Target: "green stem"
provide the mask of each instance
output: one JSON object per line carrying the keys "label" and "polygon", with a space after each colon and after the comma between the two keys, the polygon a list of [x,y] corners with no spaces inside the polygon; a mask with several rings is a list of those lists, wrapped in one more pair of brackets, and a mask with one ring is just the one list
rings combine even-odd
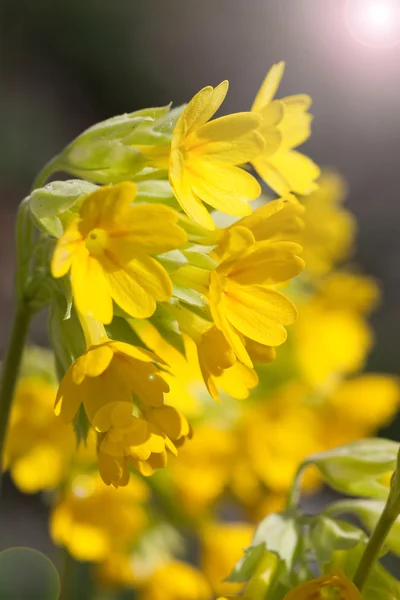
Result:
{"label": "green stem", "polygon": [[358,588],[361,591],[365,583],[372,568],[378,559],[382,547],[388,534],[398,515],[397,511],[391,510],[387,503],[380,517],[365,549],[353,580],[354,583]]}
{"label": "green stem", "polygon": [[296,509],[300,499],[301,489],[301,483],[305,469],[309,466],[309,462],[305,461],[299,467],[297,471],[293,480],[292,485],[289,492],[286,503],[286,510],[294,510]]}
{"label": "green stem", "polygon": [[32,191],[36,189],[44,186],[50,176],[54,173],[59,170],[59,158],[60,157],[56,156],[47,163],[39,173],[36,177],[33,183]]}
{"label": "green stem", "polygon": [[16,306],[10,339],[3,365],[0,386],[0,474],[2,469],[4,447],[7,431],[11,407],[23,352],[28,331],[32,315],[32,312],[26,303],[20,302]]}
{"label": "green stem", "polygon": [[61,581],[61,591],[60,600],[90,600],[93,596],[93,582],[91,573],[92,565],[86,562],[80,562],[76,560],[64,549],[64,554]]}

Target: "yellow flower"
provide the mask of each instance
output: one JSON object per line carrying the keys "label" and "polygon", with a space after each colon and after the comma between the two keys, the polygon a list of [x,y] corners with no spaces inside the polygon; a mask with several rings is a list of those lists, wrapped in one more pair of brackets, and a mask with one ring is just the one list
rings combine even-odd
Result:
{"label": "yellow flower", "polygon": [[[307,389],[298,383],[288,384],[271,398],[249,409],[240,422],[236,433],[238,441],[238,452],[241,458],[234,468],[240,468],[244,459],[248,470],[254,472],[269,490],[277,494],[285,493],[289,489],[299,464],[308,456],[325,448],[322,439],[325,433],[321,429],[321,422],[318,412],[306,402],[308,396]],[[304,484],[308,488],[313,488],[316,482],[315,473],[311,470],[307,470],[305,476]]]}
{"label": "yellow flower", "polygon": [[254,527],[247,523],[234,522],[236,523],[215,523],[207,526],[202,535],[202,543],[203,549],[201,562],[203,571],[210,584],[215,595],[221,595],[238,593],[243,586],[239,584],[230,583],[225,581],[242,555],[243,549],[249,546],[254,532]]}
{"label": "yellow flower", "polygon": [[221,105],[228,91],[228,82],[224,81],[215,88],[205,87],[194,96],[178,119],[173,135],[169,159],[169,181],[176,197],[184,211],[197,223],[209,229],[214,229],[214,222],[202,202],[227,214],[241,216],[251,212],[248,202],[258,197],[261,192],[260,185],[252,175],[237,166],[246,163],[262,152],[264,145],[262,137],[255,131],[262,119],[257,115],[246,112],[224,116],[208,122]]}
{"label": "yellow flower", "polygon": [[372,345],[372,333],[364,315],[375,301],[375,285],[371,287],[366,279],[352,274],[338,274],[322,283],[318,292],[302,305],[299,305],[299,317],[294,329],[295,339],[295,349],[300,367],[307,381],[312,385],[318,387],[329,385],[331,381],[348,374],[354,373],[363,367],[367,354]]}
{"label": "yellow flower", "polygon": [[132,394],[134,394],[137,408],[142,410],[152,406],[161,407],[163,403],[163,394],[168,391],[168,385],[160,376],[155,363],[157,357],[149,351],[120,342],[112,341],[106,338],[101,343],[91,346],[85,354],[77,359],[67,371],[61,382],[57,395],[55,411],[66,422],[72,421],[82,403],[89,419],[92,424],[99,410],[111,403],[116,401],[129,404],[133,410],[133,401]]}
{"label": "yellow flower", "polygon": [[93,422],[94,428],[101,433],[99,448],[99,469],[103,480],[107,485],[111,484],[115,487],[128,485],[129,479],[129,473],[128,460],[142,475],[152,475],[156,469],[165,467],[167,460],[167,451],[176,455],[177,451],[176,445],[181,445],[187,437],[191,437],[191,429],[185,417],[173,407],[168,406],[150,407],[142,410],[142,417],[133,416],[131,404],[124,402],[114,402],[106,405],[98,412]]}
{"label": "yellow flower", "polygon": [[300,584],[293,589],[285,596],[284,600],[364,600],[357,587],[342,573],[337,572],[331,574],[325,575],[319,578]]}
{"label": "yellow flower", "polygon": [[13,480],[19,489],[26,493],[33,493],[41,490],[55,488],[63,478],[71,460],[75,447],[75,437],[71,428],[62,423],[55,417],[53,409],[56,392],[56,386],[39,376],[31,376],[21,379],[16,388],[12,409],[6,444],[6,463],[10,470]]}
{"label": "yellow flower", "polygon": [[139,600],[211,600],[212,594],[208,584],[203,575],[194,567],[186,563],[179,561],[172,561],[161,566],[150,576],[145,584],[139,591]]}
{"label": "yellow flower", "polygon": [[304,155],[292,149],[307,140],[310,134],[311,115],[307,112],[311,104],[311,98],[306,95],[296,95],[283,98],[279,100],[273,100],[284,72],[285,62],[274,64],[268,73],[255,99],[251,111],[263,117],[259,130],[265,141],[265,150],[251,162],[258,173],[272,189],[282,196],[292,192],[303,194],[308,194],[316,188],[315,180],[319,177],[320,170],[314,162]]}
{"label": "yellow flower", "polygon": [[340,175],[334,172],[327,171],[322,174],[318,182],[318,189],[308,196],[304,196],[301,201],[305,208],[304,219],[304,229],[298,238],[299,243],[303,246],[303,256],[308,271],[317,276],[327,272],[335,265],[347,258],[351,252],[355,234],[356,224],[354,216],[342,207],[346,194],[345,182]]}
{"label": "yellow flower", "polygon": [[106,559],[110,554],[127,550],[147,524],[147,519],[143,504],[148,500],[148,487],[137,477],[132,478],[128,486],[122,489],[116,490],[110,487],[106,487],[97,474],[81,474],[76,476],[65,490],[59,502],[52,511],[50,524],[51,536],[56,544],[65,546],[73,557],[82,561],[99,562]]}
{"label": "yellow flower", "polygon": [[398,380],[392,376],[368,373],[343,382],[329,399],[330,406],[343,415],[343,419],[352,420],[360,427],[364,428],[367,436],[374,430],[389,424],[398,411],[400,396],[400,389]]}
{"label": "yellow flower", "polygon": [[302,248],[293,242],[275,242],[265,241],[255,242],[254,237],[250,230],[244,227],[237,226],[232,229],[224,241],[224,253],[221,263],[210,276],[209,302],[215,325],[223,333],[239,360],[251,368],[252,362],[248,353],[242,335],[264,346],[278,346],[286,340],[287,334],[284,326],[294,322],[297,315],[294,305],[283,295],[274,289],[274,285],[288,280],[296,275],[302,270],[304,263],[297,255]]}
{"label": "yellow flower", "polygon": [[169,469],[180,498],[188,512],[195,514],[203,510],[221,494],[228,482],[235,453],[235,440],[231,431],[220,429],[204,424],[196,426],[194,437],[180,451],[179,458],[170,462]]}
{"label": "yellow flower", "polygon": [[128,181],[117,185],[100,188],[85,198],[77,218],[73,221],[57,243],[51,265],[52,275],[57,278],[64,276],[70,271],[73,296],[79,312],[89,315],[104,323],[110,323],[113,315],[113,300],[132,317],[147,318],[155,312],[156,302],[167,301],[172,296],[172,284],[166,271],[151,255],[163,253],[182,246],[186,241],[186,234],[176,223],[178,217],[174,210],[161,204],[139,204],[131,206],[136,194],[136,186]]}

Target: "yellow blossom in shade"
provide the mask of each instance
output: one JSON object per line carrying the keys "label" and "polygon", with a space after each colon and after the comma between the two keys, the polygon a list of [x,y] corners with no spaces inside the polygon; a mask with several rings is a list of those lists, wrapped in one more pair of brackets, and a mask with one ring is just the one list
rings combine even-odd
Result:
{"label": "yellow blossom in shade", "polygon": [[143,506],[148,497],[148,487],[138,478],[134,476],[126,487],[118,490],[105,486],[98,474],[86,474],[77,475],[63,491],[61,498],[52,511],[50,519],[50,529],[52,538],[56,544],[65,546],[72,556],[78,560],[94,562],[99,562],[105,559],[112,553],[122,552],[128,549],[147,524],[147,518]]}
{"label": "yellow blossom in shade", "polygon": [[400,393],[399,381],[396,377],[387,375],[368,373],[343,382],[333,394],[329,398],[329,405],[342,414],[344,418],[354,421],[361,427],[365,428],[367,434],[378,428],[388,424],[394,417],[399,407]]}
{"label": "yellow blossom in shade", "polygon": [[301,194],[308,194],[317,188],[315,181],[318,177],[320,172],[319,167],[309,158],[293,149],[307,140],[310,135],[310,127],[312,118],[308,111],[311,105],[311,98],[303,94],[285,97],[279,100],[273,100],[283,75],[285,66],[283,61],[272,66],[265,79],[255,99],[251,111],[263,117],[259,129],[265,141],[265,150],[251,161],[258,173],[271,188],[280,195],[284,195],[290,192]]}
{"label": "yellow blossom in shade", "polygon": [[73,296],[78,310],[83,314],[92,316],[103,323],[110,323],[113,315],[113,300],[126,312],[133,317],[146,318],[154,313],[157,302],[168,300],[172,294],[172,283],[165,269],[152,256],[178,248],[186,242],[186,234],[177,224],[177,213],[169,207],[159,204],[137,204],[132,206],[136,193],[136,184],[125,182],[117,185],[102,187],[86,197],[80,209],[79,215],[69,226],[57,243],[51,263],[52,276],[59,278],[70,272]]}
{"label": "yellow blossom in shade", "polygon": [[224,81],[215,88],[205,87],[193,97],[179,118],[173,133],[169,159],[169,181],[176,197],[184,211],[197,223],[209,229],[214,229],[214,223],[203,202],[227,214],[239,216],[249,214],[251,210],[248,202],[258,197],[261,192],[260,185],[252,175],[237,166],[246,163],[262,152],[264,145],[262,137],[256,130],[262,120],[259,116],[248,112],[232,114],[208,122],[221,105],[228,91],[228,82]]}
{"label": "yellow blossom in shade", "polygon": [[363,600],[363,597],[358,589],[343,573],[336,572],[334,573],[325,575],[319,578],[300,584],[293,589],[285,596],[284,600]]}
{"label": "yellow blossom in shade", "polygon": [[[333,285],[336,275],[321,284],[320,289],[312,297],[302,304],[298,304],[299,316],[294,329],[295,350],[298,362],[304,376],[309,383],[317,387],[329,385],[331,381],[360,370],[363,366],[373,341],[372,331],[364,315],[370,307],[374,297],[375,283],[369,291],[369,286],[365,279],[358,276],[348,274],[342,278],[339,274],[338,284]],[[353,295],[347,294],[351,289],[355,290]],[[349,283],[353,277],[353,285],[344,285]],[[356,290],[358,281],[361,289]],[[343,288],[339,284],[341,279],[343,283]]]}
{"label": "yellow blossom in shade", "polygon": [[254,531],[254,526],[247,523],[237,522],[232,523],[214,523],[207,526],[202,533],[202,548],[201,567],[203,572],[210,584],[215,595],[224,594],[233,594],[238,593],[243,586],[240,584],[230,583],[225,581],[233,569],[236,563],[242,556],[244,548],[249,547]]}
{"label": "yellow blossom in shade", "polygon": [[169,469],[175,486],[181,500],[189,513],[194,514],[203,510],[219,496],[227,485],[229,479],[235,452],[236,445],[234,437],[231,431],[216,428],[206,424],[198,424],[195,429],[195,435],[184,447],[180,449],[179,458],[170,461]]}
{"label": "yellow blossom in shade", "polygon": [[332,171],[325,171],[318,181],[318,189],[308,196],[301,197],[301,201],[305,208],[304,219],[304,230],[300,234],[298,240],[303,247],[303,255],[308,271],[315,275],[322,275],[348,257],[351,252],[356,231],[356,222],[354,216],[342,206],[346,195],[346,185],[340,175]]}
{"label": "yellow blossom in shade", "polygon": [[167,452],[177,455],[177,446],[181,445],[187,437],[191,437],[191,429],[185,417],[175,408],[168,406],[150,407],[141,410],[142,417],[134,416],[131,403],[117,402],[105,405],[97,414],[93,422],[94,429],[104,434],[100,436],[99,451],[99,467],[101,476],[107,485],[112,484],[116,487],[128,485],[129,477],[129,471],[128,460],[142,475],[152,475],[157,469],[165,467],[167,460]]}
{"label": "yellow blossom in shade", "polygon": [[[282,494],[288,490],[299,465],[306,457],[325,448],[322,437],[320,417],[314,407],[306,404],[308,390],[298,383],[285,386],[272,398],[249,409],[239,424],[237,429],[238,447],[238,452],[242,460],[246,461],[251,469],[269,490],[277,494]],[[308,488],[314,487],[316,482],[315,473],[310,470],[305,473],[304,485]],[[239,468],[242,463],[238,462]]]}
{"label": "yellow blossom in shade", "polygon": [[220,265],[210,275],[209,303],[216,327],[223,333],[239,360],[251,368],[252,362],[245,346],[244,336],[260,344],[268,346],[278,346],[286,340],[287,334],[285,327],[295,321],[297,314],[294,305],[282,294],[274,289],[274,285],[288,280],[298,274],[305,266],[298,254],[302,248],[293,242],[272,242],[268,241],[256,242],[250,230],[244,227],[237,226],[232,229],[224,243],[224,252]]}
{"label": "yellow blossom in shade", "polygon": [[209,586],[203,574],[190,564],[179,561],[172,561],[163,565],[156,569],[139,591],[139,600],[211,600],[212,594]]}
{"label": "yellow blossom in shade", "polygon": [[33,493],[41,490],[55,488],[63,478],[71,460],[76,445],[75,437],[71,428],[61,422],[55,417],[53,409],[56,392],[55,385],[38,376],[29,376],[20,380],[15,391],[5,449],[5,462],[10,470],[13,481],[22,492]]}
{"label": "yellow blossom in shade", "polygon": [[61,382],[57,395],[55,411],[66,422],[72,421],[82,403],[90,422],[94,420],[98,412],[109,403],[117,401],[128,403],[133,406],[133,393],[138,407],[162,406],[164,393],[168,391],[168,385],[160,376],[156,365],[157,357],[149,351],[121,342],[116,342],[105,338],[103,342],[90,347],[87,352],[76,360],[67,371]]}

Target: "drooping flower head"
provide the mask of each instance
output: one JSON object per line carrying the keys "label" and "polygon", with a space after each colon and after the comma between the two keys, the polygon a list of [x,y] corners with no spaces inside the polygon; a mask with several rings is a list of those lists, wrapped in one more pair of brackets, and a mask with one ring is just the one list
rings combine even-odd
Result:
{"label": "drooping flower head", "polygon": [[136,194],[136,186],[129,181],[113,186],[107,186],[100,188],[85,198],[77,218],[73,220],[58,242],[52,260],[51,269],[54,277],[61,277],[70,272],[73,295],[77,309],[83,314],[92,316],[103,323],[110,323],[113,316],[113,300],[126,312],[133,317],[146,318],[154,313],[157,302],[168,300],[172,294],[172,284],[164,267],[151,256],[178,248],[186,242],[186,234],[177,224],[177,213],[169,207],[159,204],[139,204],[131,206]]}
{"label": "drooping flower head", "polygon": [[307,194],[316,189],[315,181],[319,175],[320,171],[316,164],[306,156],[293,149],[307,140],[310,135],[310,126],[312,118],[308,111],[311,104],[311,97],[302,94],[286,97],[279,100],[273,100],[283,75],[285,66],[284,61],[274,65],[268,73],[255,99],[251,111],[263,117],[259,130],[265,142],[265,150],[252,160],[252,164],[258,173],[271,188],[280,195],[285,195],[291,192],[302,194]]}

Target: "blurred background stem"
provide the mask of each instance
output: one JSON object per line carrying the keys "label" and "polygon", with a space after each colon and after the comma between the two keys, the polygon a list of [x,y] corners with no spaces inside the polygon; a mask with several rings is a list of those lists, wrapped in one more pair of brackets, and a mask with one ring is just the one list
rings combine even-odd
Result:
{"label": "blurred background stem", "polygon": [[64,551],[62,568],[61,585],[61,591],[60,600],[94,600],[94,593],[93,582],[91,574],[91,563],[85,562],[80,562],[76,560],[66,551]]}

